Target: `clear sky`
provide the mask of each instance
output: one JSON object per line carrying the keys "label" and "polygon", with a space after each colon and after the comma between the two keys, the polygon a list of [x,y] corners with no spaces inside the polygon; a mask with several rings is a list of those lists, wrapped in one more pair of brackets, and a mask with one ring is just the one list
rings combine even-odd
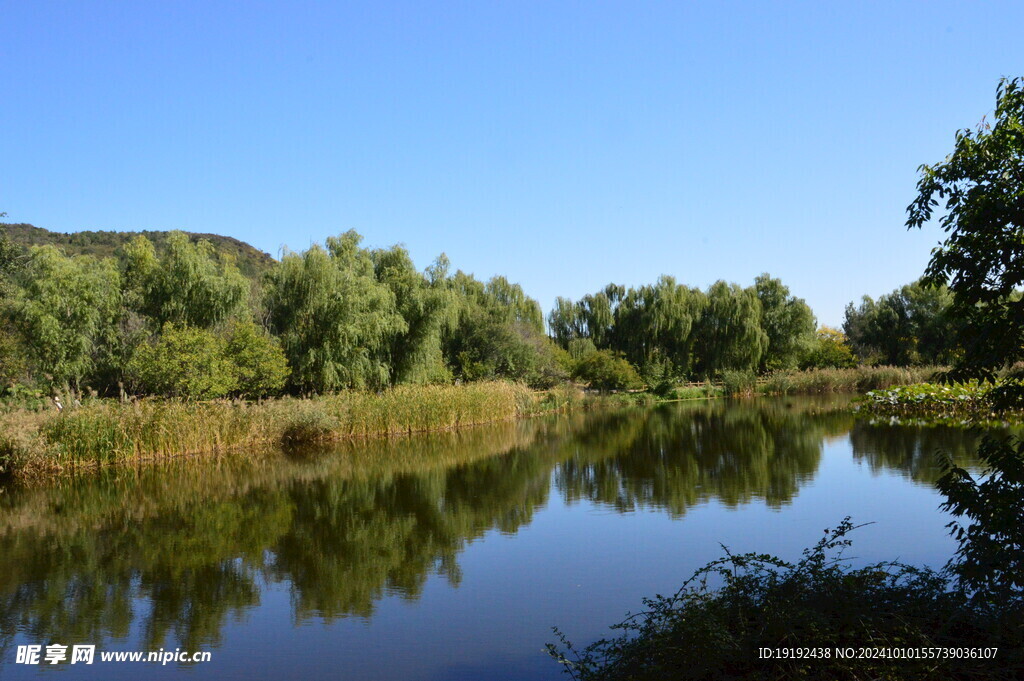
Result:
{"label": "clear sky", "polygon": [[283,245],[295,250],[352,228],[372,247],[404,242],[421,268],[445,251],[455,266],[483,278],[504,273],[549,309],[556,295],[576,297],[610,283],[645,284],[664,272],[701,288],[720,278],[746,285],[766,270],[808,301],[822,323],[839,324],[847,301],[887,292],[918,277],[940,235],[937,229],[907,232],[903,225],[921,163],[939,161],[951,150],[955,132],[992,111],[999,76],[1024,75],[1024,2],[606,2],[601,1],[413,2],[31,1],[0,4],[0,209],[16,220],[58,231],[168,229],[221,233],[243,239],[276,256]]}

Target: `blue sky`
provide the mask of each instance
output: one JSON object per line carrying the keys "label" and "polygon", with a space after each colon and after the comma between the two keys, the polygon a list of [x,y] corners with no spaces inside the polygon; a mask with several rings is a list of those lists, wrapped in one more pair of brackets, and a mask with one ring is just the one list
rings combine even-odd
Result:
{"label": "blue sky", "polygon": [[808,301],[822,323],[840,324],[845,304],[865,294],[876,296],[918,277],[940,235],[937,228],[908,232],[902,227],[921,163],[940,160],[950,151],[956,129],[974,125],[993,108],[998,77],[1024,75],[1024,3],[512,2],[34,2],[0,5],[0,208],[13,220],[60,231],[170,229],[231,234],[275,255],[284,244],[296,251],[348,228],[360,231],[369,247],[405,243],[421,268],[444,250],[455,266],[483,278],[504,273],[549,309],[557,294],[576,298],[608,283],[643,284],[665,272],[702,289],[719,278],[746,284],[767,270]]}

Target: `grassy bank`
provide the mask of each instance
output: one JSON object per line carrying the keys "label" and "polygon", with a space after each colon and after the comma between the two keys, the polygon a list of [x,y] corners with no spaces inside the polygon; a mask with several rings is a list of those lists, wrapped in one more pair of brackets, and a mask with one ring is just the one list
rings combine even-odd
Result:
{"label": "grassy bank", "polygon": [[583,401],[576,391],[564,390],[538,394],[521,385],[502,382],[489,382],[455,386],[399,387],[379,394],[352,392],[308,399],[286,398],[258,403],[240,401],[188,402],[148,399],[124,404],[105,400],[93,400],[59,414],[16,410],[0,415],[4,427],[0,436],[0,467],[8,476],[33,477],[98,466],[271,445],[294,445],[308,442],[442,430],[527,416],[543,412],[582,406]]}

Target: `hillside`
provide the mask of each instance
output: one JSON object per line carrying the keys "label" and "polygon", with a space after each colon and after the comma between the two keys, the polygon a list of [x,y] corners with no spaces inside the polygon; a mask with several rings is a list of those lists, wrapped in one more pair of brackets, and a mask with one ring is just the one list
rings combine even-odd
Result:
{"label": "hillside", "polygon": [[[100,257],[115,256],[119,248],[139,233],[152,240],[158,251],[163,247],[168,231],[119,232],[109,231],[86,231],[71,233],[54,232],[28,224],[12,224],[0,223],[0,231],[5,231],[11,242],[22,246],[51,245],[59,247],[68,255],[90,255]],[[190,233],[186,232],[193,241],[208,240],[213,244],[218,253],[233,257],[242,273],[251,278],[258,278],[269,269],[274,260],[271,256],[240,240],[230,237],[212,234]]]}

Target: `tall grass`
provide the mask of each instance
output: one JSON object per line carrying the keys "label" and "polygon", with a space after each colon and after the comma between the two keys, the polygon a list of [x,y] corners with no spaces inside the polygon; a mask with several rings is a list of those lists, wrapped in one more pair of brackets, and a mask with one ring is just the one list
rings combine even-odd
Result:
{"label": "tall grass", "polygon": [[905,367],[879,366],[877,367],[861,367],[846,369],[821,369],[801,371],[786,371],[773,373],[762,383],[758,386],[758,392],[766,394],[807,394],[841,392],[862,392],[929,381],[942,369],[935,367]]}
{"label": "tall grass", "polygon": [[8,413],[3,416],[4,426],[22,420],[18,437],[0,436],[0,465],[11,471],[46,473],[64,469],[223,451],[235,448],[442,430],[531,415],[543,410],[538,398],[523,385],[500,382],[484,382],[461,386],[404,386],[380,393],[347,392],[313,399],[288,398],[260,403],[223,401],[205,402],[146,400],[126,404],[97,400],[52,416]]}

